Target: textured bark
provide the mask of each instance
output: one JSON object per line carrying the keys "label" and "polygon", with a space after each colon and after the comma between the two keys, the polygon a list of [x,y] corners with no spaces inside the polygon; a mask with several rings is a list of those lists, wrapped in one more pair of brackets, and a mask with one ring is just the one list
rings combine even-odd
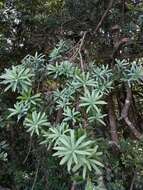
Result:
{"label": "textured bark", "polygon": [[100,20],[95,30],[95,33],[98,32],[98,31],[102,24],[108,13],[112,7],[114,0],[110,0],[107,8]]}
{"label": "textured bark", "polygon": [[130,189],[131,190],[133,190],[135,181],[136,175],[135,171],[134,173],[131,184]]}
{"label": "textured bark", "polygon": [[71,190],[76,190],[76,184],[77,183],[73,182],[71,188]]}
{"label": "textured bark", "polygon": [[60,123],[60,122],[62,118],[62,109],[59,109],[57,113],[56,119],[56,123]]}
{"label": "textured bark", "polygon": [[117,145],[118,145],[118,141],[117,128],[116,118],[114,106],[113,95],[110,95],[108,98],[108,115],[109,119],[110,127],[111,138],[113,142]]}
{"label": "textured bark", "polygon": [[122,120],[123,118],[125,122],[130,129],[131,131],[137,139],[141,139],[142,135],[136,128],[132,121],[130,120],[128,114],[129,116],[129,109],[131,105],[132,97],[132,91],[130,87],[128,86],[127,85],[126,90],[127,92],[125,101],[122,111],[121,116]]}

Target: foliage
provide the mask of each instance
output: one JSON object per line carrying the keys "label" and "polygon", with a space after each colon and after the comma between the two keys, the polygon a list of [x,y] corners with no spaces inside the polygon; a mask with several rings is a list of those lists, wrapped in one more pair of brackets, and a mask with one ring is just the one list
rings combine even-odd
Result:
{"label": "foliage", "polygon": [[47,121],[47,119],[45,113],[38,112],[34,111],[30,117],[26,117],[25,120],[24,125],[28,128],[27,131],[28,132],[30,132],[31,136],[35,133],[38,135],[39,135],[41,130],[42,130],[42,127],[50,125],[49,124]]}
{"label": "foliage", "polygon": [[69,131],[68,127],[69,129],[69,127],[66,123],[62,123],[62,124],[56,127],[50,127],[48,131],[49,132],[45,131],[43,132],[44,142],[43,140],[41,144],[46,144],[50,143],[50,142],[55,144],[56,146],[59,140],[63,135]]}
{"label": "foliage", "polygon": [[93,147],[92,148],[93,143],[94,142],[86,139],[86,135],[82,135],[82,136],[76,139],[75,133],[74,130],[70,130],[69,133],[70,133],[69,136],[64,134],[59,139],[58,137],[58,142],[57,142],[55,147],[54,148],[57,152],[52,155],[57,156],[60,158],[62,158],[60,162],[61,166],[62,165],[66,163],[67,164],[67,168],[70,173],[71,169],[73,172],[77,172],[80,168],[83,168],[82,174],[84,179],[85,179],[88,170],[90,171],[94,170],[97,172],[99,172],[99,170],[97,166],[103,167],[103,165],[98,161],[94,159],[94,156],[97,156],[96,157],[101,155],[101,152],[97,152],[98,147],[97,145]]}
{"label": "foliage", "polygon": [[8,118],[15,116],[17,116],[17,118],[18,122],[21,118],[27,114],[28,109],[27,105],[22,104],[24,103],[16,102],[16,104],[14,104],[14,108],[9,108],[10,115],[9,113]]}
{"label": "foliage", "polygon": [[80,112],[76,111],[75,108],[71,109],[71,108],[67,106],[64,110],[63,116],[64,114],[64,120],[62,121],[67,122],[72,122],[74,125],[77,121],[78,119],[79,121]]}
{"label": "foliage", "polygon": [[0,142],[0,161],[7,161],[7,153],[5,151],[8,145],[7,145],[5,141],[1,141],[3,142]]}
{"label": "foliage", "polygon": [[14,93],[17,89],[18,91],[19,92],[23,92],[21,91],[27,92],[29,88],[30,87],[32,86],[32,82],[31,80],[32,74],[31,74],[29,69],[27,68],[28,69],[21,67],[23,66],[12,66],[12,69],[6,69],[4,74],[0,77],[3,81],[0,83],[7,85],[6,89],[5,87],[5,91],[6,91],[11,88]]}
{"label": "foliage", "polygon": [[90,111],[94,110],[98,112],[99,112],[99,105],[103,105],[107,103],[106,102],[101,100],[101,98],[102,96],[94,90],[90,93],[89,90],[85,90],[85,94],[84,97],[81,97],[81,102],[80,106],[83,107],[87,107],[86,112],[88,113]]}
{"label": "foliage", "polygon": [[49,65],[47,66],[48,74],[50,75],[54,75],[54,78],[62,77],[66,77],[68,78],[72,76],[73,76],[74,72],[74,67],[71,65],[73,64],[68,61],[65,61],[60,64],[56,63],[55,65]]}
{"label": "foliage", "polygon": [[35,106],[42,101],[41,98],[41,94],[39,93],[32,95],[32,91],[31,88],[28,92],[24,92],[19,96],[17,98],[20,102],[26,104],[24,105],[31,106],[31,105]]}
{"label": "foliage", "polygon": [[49,57],[51,61],[57,60],[57,59],[62,57],[62,54],[69,50],[70,47],[68,46],[70,45],[68,41],[60,40],[58,44],[56,46],[52,51],[49,56]]}
{"label": "foliage", "polygon": [[87,87],[91,87],[95,86],[95,80],[91,79],[90,80],[90,76],[89,72],[87,73],[82,73],[81,76],[76,75],[75,78],[75,79],[72,84],[74,84],[72,85],[76,87],[77,88],[81,88],[82,86],[85,90]]}
{"label": "foliage", "polygon": [[12,190],[30,189],[41,190],[45,189],[60,190],[76,189],[83,190],[124,190],[128,189],[143,190],[142,180],[143,174],[143,143],[142,139],[143,127],[143,95],[142,91],[143,79],[143,37],[143,3],[139,0],[117,1],[108,0],[36,0],[32,1],[12,0],[0,0],[0,90],[0,171],[0,188],[7,187]]}
{"label": "foliage", "polygon": [[62,9],[64,5],[64,0],[53,0],[55,1],[49,0],[51,1],[47,1],[45,5],[49,8],[48,9],[51,13],[55,13],[56,11],[56,13],[60,11],[60,9]]}
{"label": "foliage", "polygon": [[126,168],[131,167],[131,166],[135,168],[136,171],[141,170],[141,172],[143,168],[142,167],[142,159],[143,151],[142,146],[143,148],[142,142],[143,144],[142,140],[141,142],[133,141],[127,140],[129,141],[123,141],[121,145],[122,145],[123,153],[121,159],[122,157],[122,161]]}

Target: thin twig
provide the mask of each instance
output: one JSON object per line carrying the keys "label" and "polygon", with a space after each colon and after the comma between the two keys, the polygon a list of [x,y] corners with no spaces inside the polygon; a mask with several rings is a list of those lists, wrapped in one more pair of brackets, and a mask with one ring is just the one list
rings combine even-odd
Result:
{"label": "thin twig", "polygon": [[83,53],[79,52],[80,60],[80,64],[82,72],[84,72],[84,66],[82,54]]}
{"label": "thin twig", "polygon": [[102,24],[107,15],[109,11],[112,7],[114,0],[110,0],[107,8],[100,20],[95,30],[95,32],[96,34]]}
{"label": "thin twig", "polygon": [[136,177],[136,173],[134,172],[133,178],[131,183],[130,190],[133,190],[135,179]]}
{"label": "thin twig", "polygon": [[[70,60],[74,60],[76,56],[77,57],[79,53],[80,59],[80,64],[83,71],[84,66],[83,65],[83,59],[81,51],[84,43],[87,32],[86,30],[85,32],[84,32],[82,37],[79,41],[75,46],[75,52],[71,58],[70,59]],[[73,47],[72,49],[74,49]]]}
{"label": "thin twig", "polygon": [[78,52],[80,56],[80,62],[82,71],[84,72],[83,58],[82,55],[81,51],[83,46],[84,42],[87,32],[84,32],[83,36],[81,40],[81,41]]}
{"label": "thin twig", "polygon": [[34,180],[31,190],[34,190],[36,183],[38,175],[40,163],[38,160],[38,164],[37,169],[36,171]]}
{"label": "thin twig", "polygon": [[125,18],[125,0],[122,0],[122,23],[124,26]]}
{"label": "thin twig", "polygon": [[74,181],[72,184],[71,190],[77,190],[75,189],[76,187],[76,183]]}
{"label": "thin twig", "polygon": [[23,162],[23,164],[25,164],[30,154],[32,146],[32,137],[30,137],[29,148],[28,152]]}

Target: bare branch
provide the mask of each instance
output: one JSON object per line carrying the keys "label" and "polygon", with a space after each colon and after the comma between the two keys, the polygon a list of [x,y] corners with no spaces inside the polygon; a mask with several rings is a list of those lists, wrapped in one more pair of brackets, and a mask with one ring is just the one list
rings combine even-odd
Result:
{"label": "bare branch", "polygon": [[109,95],[108,100],[108,113],[110,126],[111,138],[113,142],[117,145],[118,145],[118,141],[117,128],[116,117],[114,108],[113,95]]}
{"label": "bare branch", "polygon": [[95,30],[95,33],[98,31],[101,26],[109,11],[112,7],[114,0],[110,0],[107,8],[100,20]]}
{"label": "bare branch", "polygon": [[130,189],[131,190],[133,190],[134,185],[136,176],[136,175],[135,171],[134,173],[131,184]]}
{"label": "bare branch", "polygon": [[136,128],[132,122],[130,120],[128,116],[129,112],[130,104],[131,106],[132,96],[132,92],[130,87],[128,85],[127,87],[127,93],[126,98],[123,109],[122,108],[121,118],[124,119],[125,122],[128,126],[134,135],[137,139],[141,139],[142,135]]}

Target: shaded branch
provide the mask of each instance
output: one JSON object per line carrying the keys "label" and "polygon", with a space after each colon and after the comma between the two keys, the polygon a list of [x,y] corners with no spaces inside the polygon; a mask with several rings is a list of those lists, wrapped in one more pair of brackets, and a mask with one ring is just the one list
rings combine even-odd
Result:
{"label": "shaded branch", "polygon": [[107,15],[113,4],[114,0],[110,0],[107,8],[100,20],[95,30],[95,33],[98,31],[102,24]]}
{"label": "shaded branch", "polygon": [[76,190],[76,184],[77,183],[73,182],[71,188],[71,190]]}
{"label": "shaded branch", "polygon": [[31,190],[34,190],[36,183],[39,171],[40,164],[38,160],[38,165],[36,171],[34,180]]}
{"label": "shaded branch", "polygon": [[108,115],[109,119],[110,127],[111,138],[113,142],[117,145],[118,145],[118,141],[117,128],[116,117],[115,112],[113,99],[113,95],[109,95],[108,100]]}
{"label": "shaded branch", "polygon": [[133,190],[134,185],[136,176],[136,175],[135,171],[134,173],[131,184],[130,189],[131,190]]}
{"label": "shaded branch", "polygon": [[32,146],[32,137],[30,137],[29,147],[28,152],[23,162],[23,164],[25,164],[30,154]]}
{"label": "shaded branch", "polygon": [[61,119],[62,119],[62,115],[63,111],[64,110],[60,109],[57,111],[56,122],[56,123],[60,123]]}
{"label": "shaded branch", "polygon": [[128,116],[129,114],[129,109],[131,104],[132,98],[132,92],[130,87],[128,85],[126,89],[127,91],[125,102],[121,113],[121,118],[124,119],[125,123],[127,124],[131,131],[137,139],[141,139],[142,135],[136,128],[132,122],[130,120]]}

